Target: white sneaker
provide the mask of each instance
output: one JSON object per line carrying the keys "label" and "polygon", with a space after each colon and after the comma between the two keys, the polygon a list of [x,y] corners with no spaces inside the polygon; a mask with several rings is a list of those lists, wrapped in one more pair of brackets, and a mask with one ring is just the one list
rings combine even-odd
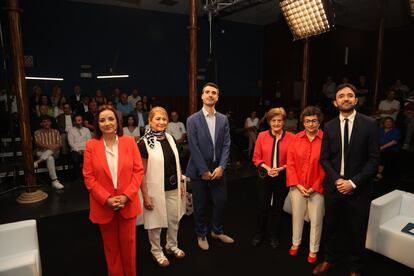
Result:
{"label": "white sneaker", "polygon": [[58,181],[60,180],[55,180],[53,181],[52,182],[52,187],[58,190],[60,190],[64,188],[64,186]]}

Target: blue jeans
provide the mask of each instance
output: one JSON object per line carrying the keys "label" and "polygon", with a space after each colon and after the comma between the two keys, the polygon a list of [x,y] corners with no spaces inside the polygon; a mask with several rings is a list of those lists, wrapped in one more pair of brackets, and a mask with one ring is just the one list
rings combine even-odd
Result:
{"label": "blue jeans", "polygon": [[199,237],[205,237],[208,232],[206,224],[206,220],[207,196],[210,191],[213,203],[212,218],[212,229],[214,233],[219,234],[223,233],[224,210],[227,197],[227,186],[224,178],[220,179],[221,180],[206,181],[199,179],[191,179],[194,212],[195,228],[196,235]]}

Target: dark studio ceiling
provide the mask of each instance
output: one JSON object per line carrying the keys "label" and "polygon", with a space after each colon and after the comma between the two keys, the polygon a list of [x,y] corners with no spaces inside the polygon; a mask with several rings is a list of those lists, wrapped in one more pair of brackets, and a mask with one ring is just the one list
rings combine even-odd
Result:
{"label": "dark studio ceiling", "polygon": [[[379,6],[381,1],[384,2],[385,23],[387,28],[399,27],[408,23],[411,19],[409,15],[409,0],[327,0],[330,4],[335,14],[335,24],[347,27],[364,30],[372,30],[378,28],[380,11]],[[276,22],[281,19],[278,0],[213,0],[222,4],[233,5],[233,11],[227,11],[220,12],[219,16],[224,19],[232,21],[260,25],[266,25]],[[180,14],[188,14],[189,4],[189,0],[70,0],[68,1],[83,2],[93,4],[110,5],[164,12]],[[203,8],[207,0],[199,0],[198,5],[199,15],[205,15]]]}

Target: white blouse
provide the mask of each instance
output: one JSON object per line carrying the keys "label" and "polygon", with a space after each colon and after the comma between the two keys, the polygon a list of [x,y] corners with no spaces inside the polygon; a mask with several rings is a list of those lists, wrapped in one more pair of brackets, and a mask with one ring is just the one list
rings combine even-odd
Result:
{"label": "white blouse", "polygon": [[123,133],[128,136],[131,136],[135,138],[136,137],[140,137],[140,131],[139,127],[136,127],[133,132],[130,132],[128,127],[123,127]]}
{"label": "white blouse", "polygon": [[112,145],[112,150],[107,146],[105,140],[104,141],[104,146],[109,169],[112,177],[112,180],[115,190],[117,189],[117,182],[118,162],[118,136],[116,136],[116,140],[113,146]]}

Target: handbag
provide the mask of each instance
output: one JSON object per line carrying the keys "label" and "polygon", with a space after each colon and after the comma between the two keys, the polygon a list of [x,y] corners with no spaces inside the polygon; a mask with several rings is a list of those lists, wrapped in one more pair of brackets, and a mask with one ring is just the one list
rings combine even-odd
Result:
{"label": "handbag", "polygon": [[[283,209],[284,211],[290,214],[292,214],[291,194],[292,189],[292,187],[289,191],[288,195],[286,197],[284,202]],[[304,216],[305,221],[309,222],[309,217],[308,210],[306,210],[305,217]],[[293,188],[295,188],[294,186]]]}

